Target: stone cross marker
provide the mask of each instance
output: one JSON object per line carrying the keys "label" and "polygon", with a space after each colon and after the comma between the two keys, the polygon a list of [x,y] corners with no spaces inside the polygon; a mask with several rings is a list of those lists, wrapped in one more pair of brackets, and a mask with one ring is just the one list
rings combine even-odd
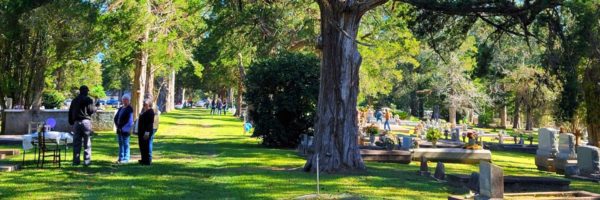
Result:
{"label": "stone cross marker", "polygon": [[593,174],[597,174],[600,173],[600,162],[599,158],[600,150],[598,147],[592,146],[581,146],[577,147],[577,149],[578,154],[577,159],[577,165],[579,169],[581,175],[585,176],[589,176]]}
{"label": "stone cross marker", "polygon": [[548,128],[543,128],[539,130],[538,141],[538,148],[536,152],[535,162],[538,169],[541,170],[549,170],[551,165],[548,161],[549,158],[555,158],[558,151],[557,144],[557,138],[558,132],[556,129]]}
{"label": "stone cross marker", "polygon": [[479,167],[480,167],[479,184],[479,196],[475,199],[502,199],[504,192],[504,179],[503,172],[501,168],[497,166],[485,161],[481,161]]}
{"label": "stone cross marker", "polygon": [[556,157],[554,164],[555,168],[558,173],[563,173],[567,165],[569,160],[575,160],[577,159],[577,155],[575,151],[575,137],[574,135],[570,133],[565,133],[567,134],[560,134],[559,139],[559,147],[558,145],[559,152]]}

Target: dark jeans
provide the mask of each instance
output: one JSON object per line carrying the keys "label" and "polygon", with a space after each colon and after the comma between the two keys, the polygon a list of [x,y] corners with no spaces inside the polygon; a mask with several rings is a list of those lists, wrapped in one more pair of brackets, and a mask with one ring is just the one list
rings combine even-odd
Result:
{"label": "dark jeans", "polygon": [[84,149],[84,164],[87,165],[91,164],[91,155],[92,151],[91,147],[91,143],[92,125],[90,120],[83,120],[81,121],[76,121],[74,125],[74,130],[73,153],[73,164],[76,165],[80,164],[80,156],[82,144]]}
{"label": "dark jeans", "polygon": [[154,130],[150,135],[148,139],[144,139],[144,133],[141,133],[138,135],[138,139],[139,147],[141,155],[141,163],[144,164],[151,164],[152,160],[151,151],[152,153],[152,142],[154,134]]}

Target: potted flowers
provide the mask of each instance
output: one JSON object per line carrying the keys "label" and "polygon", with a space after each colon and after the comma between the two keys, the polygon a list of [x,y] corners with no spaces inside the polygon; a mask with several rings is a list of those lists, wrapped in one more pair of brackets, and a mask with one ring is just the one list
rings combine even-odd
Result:
{"label": "potted flowers", "polygon": [[365,128],[365,132],[369,135],[370,143],[372,145],[374,145],[375,141],[375,136],[379,133],[379,129],[375,124],[371,124]]}
{"label": "potted flowers", "polygon": [[438,129],[433,128],[429,128],[426,134],[426,139],[432,143],[433,148],[436,148],[437,141],[442,137],[441,131]]}

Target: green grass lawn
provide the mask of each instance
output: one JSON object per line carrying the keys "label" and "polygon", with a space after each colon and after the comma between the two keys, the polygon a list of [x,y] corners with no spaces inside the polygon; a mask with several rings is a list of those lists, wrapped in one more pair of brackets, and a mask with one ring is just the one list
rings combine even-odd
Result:
{"label": "green grass lawn", "polygon": [[[93,139],[93,165],[89,167],[71,167],[66,164],[61,168],[35,169],[30,162],[27,169],[9,173],[0,172],[0,199],[54,199],[59,198],[112,199],[287,199],[316,192],[315,174],[307,173],[300,170],[305,161],[292,150],[272,149],[262,147],[257,139],[243,135],[241,121],[229,116],[209,116],[206,110],[180,110],[161,116],[161,123],[154,145],[154,162],[152,166],[140,166],[136,164],[118,165],[113,164],[117,157],[118,147],[115,134],[110,132],[103,132]],[[434,181],[433,179],[417,176],[418,162],[407,165],[400,164],[367,162],[368,171],[352,174],[321,174],[321,192],[326,193],[348,193],[367,199],[446,199],[449,194],[464,194],[465,190]],[[547,172],[540,172],[535,169],[534,155],[503,152],[493,152],[493,162],[504,168],[505,174],[512,175],[546,176],[561,177]],[[478,171],[478,165],[446,164],[447,172],[468,174]],[[573,181],[572,188],[596,192],[600,192],[600,184],[587,182]],[[137,138],[132,137],[132,154],[138,155]],[[21,162],[21,157],[17,156],[2,162]]]}

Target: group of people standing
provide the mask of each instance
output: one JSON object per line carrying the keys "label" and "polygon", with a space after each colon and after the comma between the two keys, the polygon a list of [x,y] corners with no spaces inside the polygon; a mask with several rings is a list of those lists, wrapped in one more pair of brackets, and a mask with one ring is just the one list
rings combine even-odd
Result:
{"label": "group of people standing", "polygon": [[[128,163],[130,158],[130,148],[129,143],[131,134],[137,134],[141,158],[138,163],[144,165],[150,165],[152,162],[152,145],[154,136],[158,128],[158,117],[159,111],[155,110],[150,99],[143,100],[143,108],[136,122],[134,122],[134,110],[130,104],[130,95],[125,95],[121,98],[122,104],[114,117],[114,123],[116,127],[117,140],[119,145],[118,164]],[[69,124],[73,125],[74,132],[73,151],[73,165],[80,165],[81,149],[83,145],[84,150],[84,165],[87,166],[91,164],[91,142],[92,130],[91,115],[95,113],[96,109],[92,99],[88,96],[89,88],[85,85],[80,87],[78,96],[72,102],[69,109]]]}
{"label": "group of people standing", "polygon": [[160,111],[153,109],[153,102],[149,99],[145,99],[143,102],[143,107],[141,113],[139,114],[137,122],[134,123],[133,116],[134,111],[130,103],[130,95],[124,95],[121,99],[122,105],[118,110],[114,118],[114,122],[117,129],[117,138],[119,145],[119,153],[117,163],[120,164],[128,163],[130,159],[130,147],[129,143],[131,134],[137,132],[139,148],[141,156],[141,160],[138,160],[138,163],[144,165],[150,165],[152,162],[152,153],[154,136],[158,128],[159,120],[158,115]]}
{"label": "group of people standing", "polygon": [[210,101],[211,112],[209,113],[212,115],[226,115],[227,109],[228,109],[228,105],[226,101],[223,101],[219,98],[217,98]]}

